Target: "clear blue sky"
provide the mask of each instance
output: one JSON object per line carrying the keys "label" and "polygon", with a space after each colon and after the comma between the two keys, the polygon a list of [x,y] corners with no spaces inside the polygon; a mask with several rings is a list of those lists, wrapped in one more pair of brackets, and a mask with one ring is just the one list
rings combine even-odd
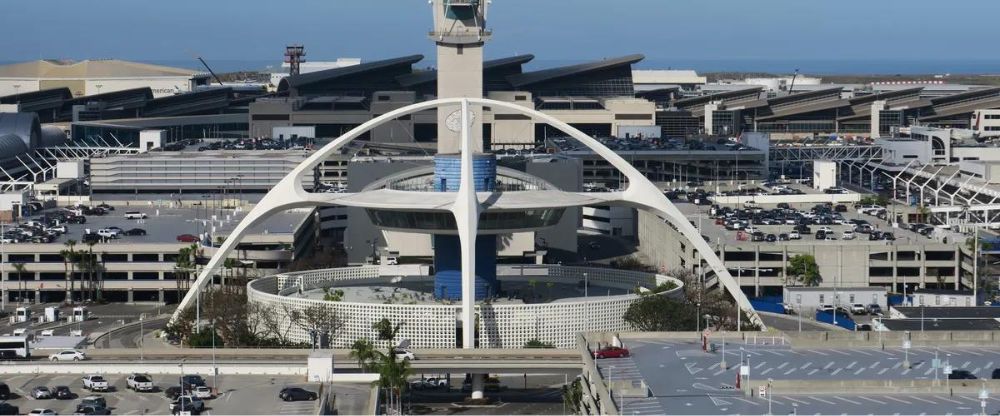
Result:
{"label": "clear blue sky", "polygon": [[[995,51],[1000,37],[996,20],[1000,13],[999,0],[494,0],[488,17],[495,35],[486,52],[490,58],[532,52],[541,62],[591,59],[639,52],[660,66],[699,60],[926,60],[941,61],[1000,60]],[[44,58],[88,58],[109,57],[138,60],[187,60],[198,53],[210,60],[280,60],[285,43],[305,43],[310,59],[319,60],[345,56],[369,59],[421,53],[432,59],[432,43],[423,35],[430,26],[430,12],[426,0],[281,0],[4,0],[0,20],[0,61],[17,61]]]}

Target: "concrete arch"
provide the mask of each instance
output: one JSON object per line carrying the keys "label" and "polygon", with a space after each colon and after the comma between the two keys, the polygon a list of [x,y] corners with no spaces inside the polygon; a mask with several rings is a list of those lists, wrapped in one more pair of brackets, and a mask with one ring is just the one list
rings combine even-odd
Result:
{"label": "concrete arch", "polygon": [[[468,109],[470,104],[502,108],[523,114],[544,122],[566,133],[595,152],[610,163],[629,179],[629,185],[616,202],[653,212],[672,222],[689,241],[715,273],[720,283],[734,298],[739,308],[750,316],[751,321],[763,327],[763,323],[724,264],[702,237],[700,231],[690,224],[681,212],[646,177],[619,155],[577,129],[547,114],[511,103],[481,98],[453,98],[434,100],[415,104],[392,111],[375,118],[353,129],[317,151],[284,177],[247,215],[234,229],[199,275],[171,318],[176,319],[185,308],[189,307],[215,271],[230,254],[249,228],[276,212],[299,207],[336,205],[336,199],[349,194],[314,194],[306,192],[301,184],[302,176],[342,147],[373,128],[402,116],[442,106],[462,106],[463,120],[468,120]],[[462,181],[453,206],[449,209],[455,216],[464,252],[475,245],[475,232],[481,207],[476,198],[471,174],[472,158],[468,126],[466,121],[462,133]],[[469,297],[463,292],[463,321],[470,326],[473,300],[471,284],[462,291],[470,291]],[[463,256],[463,272],[474,270],[474,256]],[[471,346],[472,331],[464,331],[467,339],[464,345]]]}

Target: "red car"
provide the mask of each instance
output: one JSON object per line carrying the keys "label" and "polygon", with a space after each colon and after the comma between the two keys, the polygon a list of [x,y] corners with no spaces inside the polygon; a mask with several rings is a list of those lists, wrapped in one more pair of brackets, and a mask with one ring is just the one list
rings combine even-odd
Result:
{"label": "red car", "polygon": [[181,234],[176,237],[177,242],[194,243],[199,242],[200,240],[197,236],[189,234]]}
{"label": "red car", "polygon": [[630,353],[628,349],[619,347],[610,346],[599,349],[594,354],[594,359],[613,358],[618,358],[629,357]]}

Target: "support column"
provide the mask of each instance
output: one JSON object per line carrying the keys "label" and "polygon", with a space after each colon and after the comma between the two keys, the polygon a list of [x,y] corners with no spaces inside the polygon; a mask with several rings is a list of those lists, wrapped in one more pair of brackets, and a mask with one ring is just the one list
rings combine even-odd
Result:
{"label": "support column", "polygon": [[165,293],[163,289],[159,289],[158,291],[158,295],[159,303],[165,303]]}
{"label": "support column", "polygon": [[127,302],[130,304],[134,303],[134,290],[131,288],[129,288],[127,292]]}

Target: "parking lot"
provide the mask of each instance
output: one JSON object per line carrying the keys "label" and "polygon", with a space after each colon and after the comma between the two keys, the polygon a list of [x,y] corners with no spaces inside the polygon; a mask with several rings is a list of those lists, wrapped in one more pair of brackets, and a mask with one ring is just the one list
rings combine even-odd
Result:
{"label": "parking lot", "polygon": [[[319,388],[315,383],[303,383],[301,377],[259,376],[240,375],[219,378],[220,396],[205,401],[207,414],[316,414],[318,401],[283,402],[276,397],[282,387],[300,387],[316,392]],[[25,413],[36,408],[49,408],[60,414],[72,414],[81,398],[92,395],[82,388],[81,375],[30,375],[8,376],[0,378],[18,397],[8,401]],[[178,384],[176,376],[153,378],[158,390],[153,392],[141,393],[126,389],[125,376],[106,376],[113,387],[111,392],[92,394],[104,397],[113,414],[169,414],[169,399],[163,395],[164,388]],[[34,387],[43,385],[51,388],[60,385],[68,386],[77,397],[71,400],[44,399],[39,401],[28,396]],[[213,378],[206,377],[210,386]]]}
{"label": "parking lot", "polygon": [[[652,394],[647,398],[616,398],[624,414],[661,414],[668,413],[702,414],[767,413],[769,400],[755,396],[749,397],[734,388],[741,355],[748,361],[752,380],[833,380],[934,379],[934,369],[931,364],[936,352],[942,363],[948,362],[955,370],[964,369],[977,376],[990,378],[994,368],[1000,366],[1000,348],[956,348],[952,349],[912,348],[908,354],[910,369],[903,365],[907,354],[900,348],[829,348],[791,349],[786,346],[765,346],[743,345],[742,355],[738,343],[726,343],[726,367],[720,367],[722,349],[713,354],[702,352],[697,340],[629,340],[625,340],[632,353],[632,357],[597,360],[603,378],[614,380],[643,380],[648,384]],[[975,394],[797,394],[793,391],[774,391],[770,401],[772,414],[806,413],[815,414],[978,414],[981,403]],[[987,412],[993,414],[1000,410],[1000,398],[990,397],[987,401]],[[945,383],[977,382],[973,380],[951,380]],[[939,369],[938,378],[947,379]]]}

